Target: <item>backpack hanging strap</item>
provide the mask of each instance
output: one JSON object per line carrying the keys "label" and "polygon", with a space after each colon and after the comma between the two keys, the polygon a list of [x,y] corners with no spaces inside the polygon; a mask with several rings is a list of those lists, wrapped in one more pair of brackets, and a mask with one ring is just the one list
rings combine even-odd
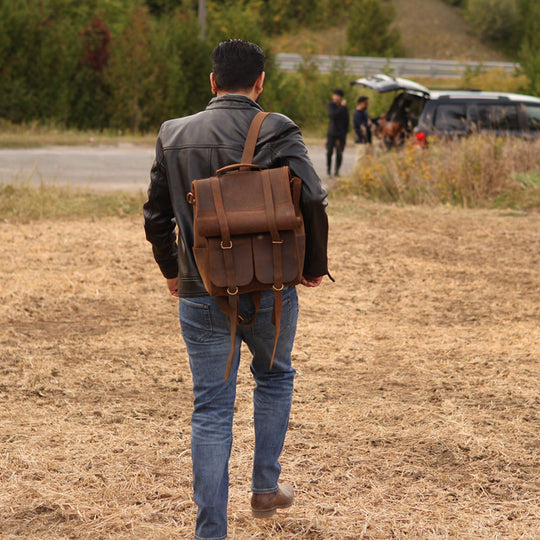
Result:
{"label": "backpack hanging strap", "polygon": [[234,295],[228,295],[228,304],[229,316],[231,328],[231,332],[230,339],[231,345],[227,362],[226,367],[225,376],[224,380],[228,380],[230,373],[233,359],[235,351],[236,343],[236,335],[238,322],[239,304],[239,297],[238,293]]}
{"label": "backpack hanging strap", "polygon": [[[244,322],[244,316],[239,313],[239,295],[228,295],[228,297],[221,296],[215,298],[222,312],[229,317],[231,328],[231,333],[230,337],[231,345],[227,361],[224,380],[229,378],[235,351],[236,343],[236,332],[239,324],[247,327],[251,326],[255,322],[257,313],[260,307],[261,299],[261,294],[259,290],[249,294],[250,295],[254,305],[254,314],[248,323]],[[274,353],[276,346],[274,343]]]}

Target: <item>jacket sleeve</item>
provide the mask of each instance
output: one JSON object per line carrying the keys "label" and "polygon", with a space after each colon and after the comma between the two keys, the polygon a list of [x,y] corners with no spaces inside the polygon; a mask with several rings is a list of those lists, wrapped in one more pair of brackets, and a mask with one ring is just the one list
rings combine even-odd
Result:
{"label": "jacket sleeve", "polygon": [[302,187],[300,204],[304,220],[306,239],[306,249],[304,267],[304,275],[314,277],[328,275],[327,245],[328,239],[328,220],[326,212],[327,202],[327,192],[323,187],[310,159],[299,128],[288,118],[287,122],[279,134],[278,141],[274,149],[281,164],[288,165],[294,175],[302,179]]}
{"label": "jacket sleeve", "polygon": [[154,257],[164,277],[173,278],[178,276],[178,249],[176,239],[176,223],[170,197],[164,161],[164,153],[159,135],[156,146],[156,155],[151,169],[148,193],[148,199],[143,208],[146,239],[151,243]]}

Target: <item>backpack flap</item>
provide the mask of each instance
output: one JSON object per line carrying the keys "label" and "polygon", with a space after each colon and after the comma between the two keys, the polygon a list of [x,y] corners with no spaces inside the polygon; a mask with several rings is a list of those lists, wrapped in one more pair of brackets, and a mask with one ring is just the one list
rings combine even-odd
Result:
{"label": "backpack flap", "polygon": [[[255,234],[261,232],[268,231],[267,209],[262,184],[262,171],[245,171],[237,170],[217,177],[231,235],[244,234]],[[276,222],[278,230],[294,230],[300,228],[303,220],[296,214],[292,201],[291,195],[290,176],[288,167],[282,167],[277,169],[271,169],[266,173],[271,175],[272,196]],[[216,177],[193,181],[193,188],[196,204],[194,220],[197,225],[197,233],[204,237],[214,237],[221,236],[221,228],[212,191],[212,185]]]}

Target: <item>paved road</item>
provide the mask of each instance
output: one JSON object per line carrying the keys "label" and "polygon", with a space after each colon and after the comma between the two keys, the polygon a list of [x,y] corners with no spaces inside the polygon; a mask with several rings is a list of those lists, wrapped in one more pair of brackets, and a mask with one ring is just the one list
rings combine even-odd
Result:
{"label": "paved road", "polygon": [[[145,191],[148,185],[150,170],[154,155],[153,147],[125,144],[114,146],[83,147],[59,146],[34,149],[0,149],[0,183],[17,183],[66,185],[101,190],[114,190]],[[308,146],[311,158],[320,177],[325,183],[325,150],[322,143]],[[354,162],[354,145],[350,143],[345,152],[341,175],[348,175]]]}

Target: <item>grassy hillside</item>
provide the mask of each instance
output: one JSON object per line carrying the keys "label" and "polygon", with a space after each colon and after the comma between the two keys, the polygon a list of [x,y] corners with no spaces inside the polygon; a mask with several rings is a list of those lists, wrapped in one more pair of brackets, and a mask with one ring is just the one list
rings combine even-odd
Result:
{"label": "grassy hillside", "polygon": [[[407,57],[420,58],[450,59],[480,61],[504,61],[509,60],[502,54],[492,49],[471,33],[458,8],[450,6],[441,0],[393,0],[397,16],[396,23],[400,30]],[[277,52],[296,52],[318,54],[339,54],[344,51],[346,44],[346,20],[341,26],[322,30],[302,30],[289,35],[277,36],[273,42]]]}
{"label": "grassy hillside", "polygon": [[462,16],[459,8],[451,6],[440,0],[393,0],[397,15],[397,23],[401,32],[403,43],[409,57],[422,58],[449,59],[483,61],[506,61],[507,59],[503,54],[493,50],[478,38],[470,34],[469,28]]}

